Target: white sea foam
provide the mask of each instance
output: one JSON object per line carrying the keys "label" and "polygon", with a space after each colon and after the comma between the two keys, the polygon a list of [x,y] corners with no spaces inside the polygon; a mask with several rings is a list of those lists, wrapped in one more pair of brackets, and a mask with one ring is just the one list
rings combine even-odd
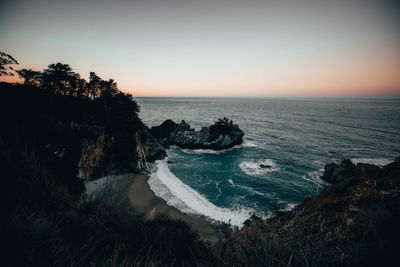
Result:
{"label": "white sea foam", "polygon": [[308,172],[307,175],[303,175],[302,178],[303,179],[307,181],[311,182],[315,184],[317,189],[320,188],[321,188],[325,185],[329,185],[330,184],[320,178],[323,174],[324,170],[324,168],[321,168],[315,171]]}
{"label": "white sea foam", "polygon": [[383,166],[388,164],[392,162],[393,160],[388,159],[384,158],[354,158],[350,160],[355,164],[361,163],[365,163],[372,164],[379,166]]}
{"label": "white sea foam", "polygon": [[299,203],[288,203],[284,209],[284,211],[289,211],[295,208],[298,204]]}
{"label": "white sea foam", "polygon": [[283,208],[278,209],[281,211],[289,211],[293,209],[301,203],[292,202],[288,202],[287,200],[282,199],[277,201],[277,204]]}
{"label": "white sea foam", "polygon": [[242,143],[242,144],[226,149],[221,150],[203,149],[181,149],[181,151],[187,154],[221,154],[226,152],[231,151],[235,149],[239,149],[245,147],[259,147],[257,144],[247,140]]}
{"label": "white sea foam", "polygon": [[233,186],[238,187],[244,189],[248,191],[254,195],[254,194],[261,195],[265,195],[265,194],[258,191],[252,188],[247,186],[239,185],[235,184],[232,179],[228,179],[228,182]]}
{"label": "white sea foam", "polygon": [[254,210],[246,208],[238,208],[234,209],[222,208],[216,206],[199,193],[179,180],[169,169],[165,160],[161,160],[156,162],[156,170],[152,173],[148,182],[152,191],[158,196],[166,200],[168,204],[175,207],[185,213],[192,214],[203,215],[213,220],[225,222],[237,226],[241,226],[246,219],[248,219],[251,214],[254,214]]}
{"label": "white sea foam", "polygon": [[240,146],[245,147],[260,147],[255,143],[247,140],[243,142]]}
{"label": "white sea foam", "polygon": [[227,149],[223,150],[219,150],[203,149],[181,149],[182,151],[183,152],[187,154],[220,154],[225,152],[229,150]]}
{"label": "white sea foam", "polygon": [[[270,172],[276,171],[279,170],[279,169],[275,163],[270,159],[264,159],[266,160],[250,161],[244,161],[239,164],[240,169],[248,175],[253,176],[262,176]],[[266,165],[271,167],[269,168],[264,168],[259,165]]]}

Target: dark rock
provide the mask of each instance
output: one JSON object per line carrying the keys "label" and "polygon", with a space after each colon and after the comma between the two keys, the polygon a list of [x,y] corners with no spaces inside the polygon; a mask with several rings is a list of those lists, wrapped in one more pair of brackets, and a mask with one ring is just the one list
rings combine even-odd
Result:
{"label": "dark rock", "polygon": [[165,156],[166,158],[166,152],[164,148],[155,140],[151,140],[148,142],[147,157],[146,159],[149,161],[155,161],[153,160],[163,159]]}
{"label": "dark rock", "polygon": [[400,162],[399,158],[395,158],[397,159],[393,162],[387,165],[386,165],[382,168],[381,175],[386,177],[395,179],[395,178],[399,179],[400,177]]}
{"label": "dark rock", "polygon": [[237,125],[225,118],[217,121],[215,124],[208,127],[203,127],[200,131],[196,131],[190,128],[190,125],[183,121],[179,124],[176,123],[171,120],[167,120],[160,125],[151,128],[151,133],[163,146],[167,147],[174,145],[184,148],[195,149],[206,149],[221,150],[233,147],[242,143],[244,134]]}
{"label": "dark rock", "polygon": [[269,165],[260,164],[259,167],[262,168],[268,168],[268,169],[273,167]]}
{"label": "dark rock", "polygon": [[258,223],[256,222],[261,222],[262,220],[262,218],[254,214],[249,218],[252,220],[252,221]]}
{"label": "dark rock", "polygon": [[376,177],[380,175],[381,169],[380,167],[372,164],[360,163],[358,163],[357,166],[357,175],[358,175],[363,178],[367,178]]}
{"label": "dark rock", "polygon": [[190,129],[190,125],[189,124],[184,121],[186,120],[182,120],[180,124],[179,123],[179,128],[182,130],[188,130]]}
{"label": "dark rock", "polygon": [[174,130],[178,128],[178,124],[169,119],[165,121],[160,125],[158,126],[151,127],[150,131],[153,137],[157,138],[158,139],[164,138],[169,136]]}
{"label": "dark rock", "polygon": [[[326,164],[323,176],[320,178],[332,184],[336,184],[344,180],[349,179],[355,178],[364,179],[376,177],[380,177],[382,174],[382,169],[378,166],[371,164],[363,163],[359,163],[355,165],[348,159],[344,159],[339,165],[334,163]],[[394,162],[390,164],[397,164]]]}
{"label": "dark rock", "polygon": [[325,169],[323,176],[320,178],[332,184],[335,184],[345,179],[355,176],[357,172],[357,167],[348,159],[344,159],[339,165],[334,163],[326,164]]}
{"label": "dark rock", "polygon": [[253,225],[260,223],[262,220],[263,219],[259,217],[254,214],[252,216],[243,223],[244,227],[244,228],[248,228],[252,226]]}

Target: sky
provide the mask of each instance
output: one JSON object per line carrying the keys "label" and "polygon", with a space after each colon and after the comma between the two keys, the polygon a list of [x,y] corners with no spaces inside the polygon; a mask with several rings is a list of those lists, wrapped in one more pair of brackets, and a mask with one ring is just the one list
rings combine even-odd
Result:
{"label": "sky", "polygon": [[400,9],[396,1],[347,0],[325,1],[298,0],[294,1],[228,0],[134,0],[130,1],[80,0],[61,1],[57,0],[0,0],[0,50],[14,56],[21,64],[17,67],[41,70],[51,63],[61,62],[70,64],[72,68],[86,78],[91,70],[105,79],[114,78],[120,89],[138,96],[337,96],[400,95]]}

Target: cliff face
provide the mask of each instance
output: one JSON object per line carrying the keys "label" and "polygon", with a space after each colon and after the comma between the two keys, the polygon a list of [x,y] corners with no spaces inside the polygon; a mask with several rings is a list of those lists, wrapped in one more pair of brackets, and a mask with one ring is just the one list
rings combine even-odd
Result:
{"label": "cliff face", "polygon": [[138,109],[134,101],[116,97],[92,100],[46,93],[38,88],[21,85],[15,85],[0,83],[2,95],[0,103],[2,122],[2,130],[0,134],[0,162],[3,166],[5,181],[10,184],[9,192],[15,190],[16,202],[24,201],[24,194],[27,201],[38,198],[58,198],[67,200],[67,196],[78,199],[83,189],[83,180],[92,180],[104,176],[128,172],[142,171],[145,158],[151,160],[162,156],[165,151],[149,134],[147,129],[140,120],[137,114]]}
{"label": "cliff face", "polygon": [[400,231],[398,227],[400,223],[400,159],[382,168],[368,164],[353,165],[349,160],[344,160],[341,164],[327,165],[324,175],[330,181],[335,181],[335,184],[324,189],[320,195],[315,197],[309,196],[299,205],[290,212],[278,212],[274,217],[252,225],[248,228],[233,234],[219,244],[222,248],[224,261],[228,265],[233,263],[256,266],[266,261],[272,265],[331,266],[376,266],[388,265],[396,261],[398,242],[400,238]]}

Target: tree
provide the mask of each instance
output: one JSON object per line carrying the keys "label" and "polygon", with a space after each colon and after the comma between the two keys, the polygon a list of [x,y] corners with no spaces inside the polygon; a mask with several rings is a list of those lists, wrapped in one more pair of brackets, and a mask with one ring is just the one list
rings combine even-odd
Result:
{"label": "tree", "polygon": [[70,88],[69,95],[71,95],[79,97],[86,97],[88,96],[87,87],[87,81],[86,83],[85,79],[81,78],[80,74],[76,73],[75,73],[74,77],[70,79]]}
{"label": "tree", "polygon": [[101,81],[102,81],[100,77],[94,72],[90,72],[89,76],[88,91],[88,96],[92,99],[93,99],[100,95]]}
{"label": "tree", "polygon": [[48,68],[43,71],[42,78],[42,86],[47,89],[51,90],[55,93],[57,93],[65,95],[69,94],[77,88],[72,87],[77,83],[77,80],[81,78],[78,73],[73,72],[69,64],[63,64],[59,62],[57,63],[48,65]]}
{"label": "tree", "polygon": [[12,71],[14,70],[13,67],[7,65],[19,64],[12,56],[3,52],[0,52],[0,76],[14,76],[14,74]]}
{"label": "tree", "polygon": [[100,87],[101,95],[104,96],[106,95],[111,96],[115,96],[119,91],[117,85],[117,83],[112,79],[107,80],[109,81],[101,80],[100,83]]}
{"label": "tree", "polygon": [[24,79],[24,84],[29,85],[38,85],[40,84],[41,72],[39,71],[35,71],[31,69],[19,69],[21,70],[16,70],[17,74],[23,79]]}

